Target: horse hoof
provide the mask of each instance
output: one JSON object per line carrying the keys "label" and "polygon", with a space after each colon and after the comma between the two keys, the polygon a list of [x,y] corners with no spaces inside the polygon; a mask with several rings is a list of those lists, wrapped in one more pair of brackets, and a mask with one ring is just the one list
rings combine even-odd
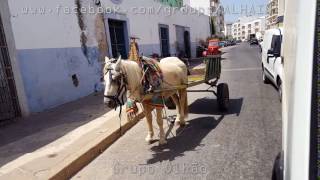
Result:
{"label": "horse hoof", "polygon": [[183,127],[184,126],[186,125],[186,122],[176,121],[176,125],[179,126]]}
{"label": "horse hoof", "polygon": [[149,136],[148,135],[145,139],[146,142],[150,144],[152,143],[153,139],[153,138]]}
{"label": "horse hoof", "polygon": [[163,145],[167,144],[167,141],[165,140],[159,140],[159,145]]}

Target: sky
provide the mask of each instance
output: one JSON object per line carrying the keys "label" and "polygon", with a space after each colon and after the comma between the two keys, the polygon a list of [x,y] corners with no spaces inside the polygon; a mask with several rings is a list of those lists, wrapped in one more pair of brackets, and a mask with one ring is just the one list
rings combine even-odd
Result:
{"label": "sky", "polygon": [[266,14],[266,6],[268,2],[268,0],[221,0],[222,6],[224,7],[225,11],[225,22],[235,22],[239,17],[249,15],[254,15],[258,17],[263,16]]}

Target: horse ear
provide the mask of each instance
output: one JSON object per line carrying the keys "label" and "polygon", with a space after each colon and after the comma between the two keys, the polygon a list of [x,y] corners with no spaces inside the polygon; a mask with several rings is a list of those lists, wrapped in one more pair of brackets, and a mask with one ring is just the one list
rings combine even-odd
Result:
{"label": "horse ear", "polygon": [[115,69],[119,70],[120,69],[121,61],[121,55],[120,55],[116,63]]}
{"label": "horse ear", "polygon": [[109,56],[108,58],[106,55],[105,59],[105,63],[111,62],[110,61]]}

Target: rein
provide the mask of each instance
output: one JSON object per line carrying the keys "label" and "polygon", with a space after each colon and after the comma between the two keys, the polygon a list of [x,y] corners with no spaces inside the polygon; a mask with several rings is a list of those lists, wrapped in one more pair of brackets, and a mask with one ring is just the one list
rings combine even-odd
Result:
{"label": "rein", "polygon": [[[116,104],[114,109],[117,110],[118,105],[120,107],[119,118],[119,123],[120,137],[122,134],[121,119],[122,111],[122,107],[125,103],[123,97],[124,97],[123,94],[124,93],[127,91],[127,82],[126,78],[124,74],[120,72],[120,77],[118,79],[114,80],[112,79],[112,75],[113,74],[109,73],[109,78],[110,82],[115,81],[117,83],[118,87],[118,88],[117,92],[115,96],[108,96],[104,95],[105,98],[108,98],[115,102]],[[110,71],[113,69],[107,69],[107,72],[106,70],[105,75]]]}

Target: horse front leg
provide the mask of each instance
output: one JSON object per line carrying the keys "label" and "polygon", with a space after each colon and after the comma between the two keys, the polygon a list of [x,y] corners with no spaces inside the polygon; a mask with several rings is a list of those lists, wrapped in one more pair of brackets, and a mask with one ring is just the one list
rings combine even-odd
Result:
{"label": "horse front leg", "polygon": [[156,108],[157,120],[157,121],[159,127],[160,133],[160,137],[159,144],[162,145],[167,143],[166,139],[165,138],[165,134],[163,126],[162,110],[162,108]]}
{"label": "horse front leg", "polygon": [[154,133],[153,129],[152,120],[152,116],[151,111],[152,113],[152,108],[151,108],[147,105],[143,104],[144,108],[145,114],[146,119],[148,128],[148,134],[146,138],[145,137],[146,142],[151,143],[153,140]]}

